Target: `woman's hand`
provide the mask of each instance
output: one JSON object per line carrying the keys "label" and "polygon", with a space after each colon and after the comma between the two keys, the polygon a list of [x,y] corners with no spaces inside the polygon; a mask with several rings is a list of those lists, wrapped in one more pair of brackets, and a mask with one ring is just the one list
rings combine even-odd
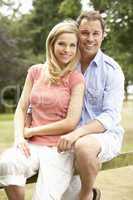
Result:
{"label": "woman's hand", "polygon": [[68,151],[72,150],[74,144],[77,140],[78,138],[77,133],[76,135],[74,131],[70,133],[62,136],[60,138],[57,145],[58,152],[61,152]]}
{"label": "woman's hand", "polygon": [[32,133],[32,128],[28,128],[26,127],[25,126],[24,131],[23,135],[24,133],[24,138],[27,139],[33,136]]}
{"label": "woman's hand", "polygon": [[21,150],[25,155],[27,158],[31,155],[30,153],[30,149],[27,142],[23,137],[22,139],[20,139],[17,141],[15,141],[15,146]]}

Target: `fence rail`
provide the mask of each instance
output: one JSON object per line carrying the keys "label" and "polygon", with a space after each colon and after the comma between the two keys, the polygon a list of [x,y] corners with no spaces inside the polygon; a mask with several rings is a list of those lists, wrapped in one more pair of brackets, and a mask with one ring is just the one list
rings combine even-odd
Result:
{"label": "fence rail", "polygon": [[[127,153],[122,153],[115,158],[110,161],[108,161],[104,163],[103,164],[101,170],[106,170],[118,168],[124,167],[128,166],[133,165],[133,152],[125,152]],[[37,179],[37,175],[35,175],[31,177],[27,180],[27,184],[34,183],[35,183]]]}

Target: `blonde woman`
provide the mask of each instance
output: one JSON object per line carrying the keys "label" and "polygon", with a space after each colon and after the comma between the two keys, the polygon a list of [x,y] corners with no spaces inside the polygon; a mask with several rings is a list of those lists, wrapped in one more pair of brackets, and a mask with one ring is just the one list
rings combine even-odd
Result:
{"label": "blonde woman", "polygon": [[[35,191],[33,195],[33,200],[51,200],[53,199],[60,200],[64,192],[68,186],[73,173],[73,153],[69,151],[63,153],[59,153],[56,148],[61,149],[67,145],[66,140],[63,144],[63,135],[71,131],[75,128],[79,121],[82,108],[84,89],[84,80],[81,74],[75,70],[76,65],[79,60],[78,37],[78,29],[77,25],[74,21],[68,20],[70,21],[65,21],[58,24],[50,31],[46,43],[46,60],[45,64],[38,64],[29,68],[24,87],[14,117],[15,142],[15,146],[2,154],[0,161],[0,185],[4,187],[9,200],[24,200],[24,188],[27,178],[39,171],[39,173]],[[31,126],[28,128],[24,127],[24,123],[28,106],[32,105],[32,119]]]}

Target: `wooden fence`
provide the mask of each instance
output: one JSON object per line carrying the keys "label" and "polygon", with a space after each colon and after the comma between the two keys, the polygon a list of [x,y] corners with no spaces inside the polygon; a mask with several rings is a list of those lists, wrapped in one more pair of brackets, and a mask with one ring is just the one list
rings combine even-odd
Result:
{"label": "wooden fence", "polygon": [[[118,168],[124,167],[128,166],[133,165],[133,152],[125,152],[127,153],[122,153],[115,158],[110,161],[108,161],[104,163],[103,164],[101,170],[106,170]],[[35,183],[37,179],[37,175],[35,175],[31,177],[27,180],[27,184],[34,183]]]}

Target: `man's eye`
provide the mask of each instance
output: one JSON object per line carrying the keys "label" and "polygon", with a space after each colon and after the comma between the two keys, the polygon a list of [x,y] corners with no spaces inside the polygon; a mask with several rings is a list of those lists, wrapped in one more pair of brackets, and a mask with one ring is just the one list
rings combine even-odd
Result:
{"label": "man's eye", "polygon": [[81,32],[81,34],[82,36],[86,37],[90,34],[87,32]]}
{"label": "man's eye", "polygon": [[94,32],[93,35],[97,36],[97,35],[101,34],[98,32]]}

